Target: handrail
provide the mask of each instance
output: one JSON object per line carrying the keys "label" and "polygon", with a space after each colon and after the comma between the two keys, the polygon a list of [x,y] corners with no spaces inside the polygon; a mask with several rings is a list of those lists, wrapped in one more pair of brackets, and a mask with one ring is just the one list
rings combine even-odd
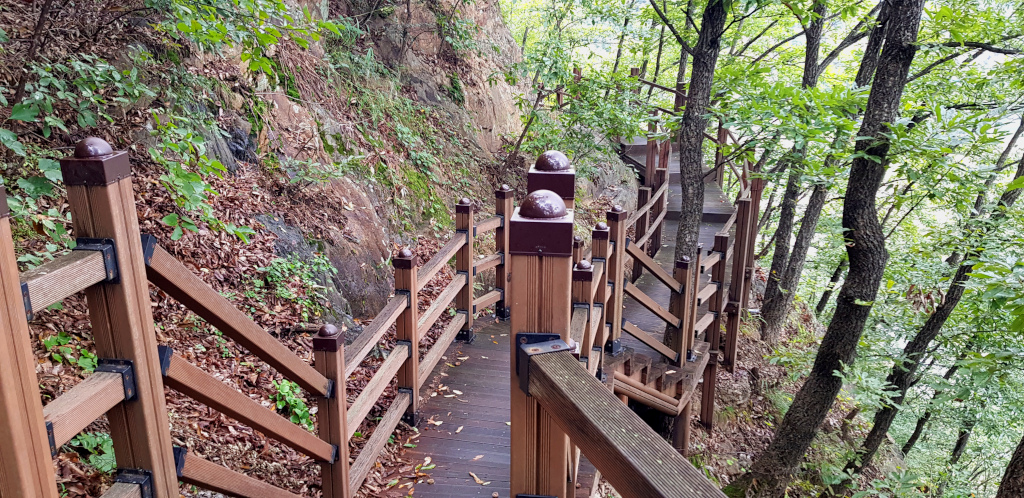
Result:
{"label": "handrail", "polygon": [[475,227],[475,236],[481,235],[497,228],[501,226],[503,222],[503,216],[494,216],[479,222]]}
{"label": "handrail", "polygon": [[395,398],[364,447],[350,468],[350,488],[353,492],[359,488],[376,461],[378,456],[388,441],[395,428],[401,420],[404,413],[412,401],[412,395],[406,392],[400,392]]}
{"label": "handrail", "polygon": [[467,243],[465,235],[456,234],[448,243],[440,249],[438,253],[419,269],[416,277],[418,282],[417,291],[421,290],[433,277],[451,258],[455,257],[457,251]]}
{"label": "handrail", "polygon": [[447,349],[447,345],[453,341],[467,319],[467,315],[463,313],[458,313],[444,329],[429,352],[420,361],[419,367],[418,383],[420,388],[430,378],[429,375],[442,357]]}
{"label": "handrail", "polygon": [[97,251],[73,251],[20,275],[24,298],[28,298],[32,313],[38,312],[107,278],[103,255]]}
{"label": "handrail", "polygon": [[657,218],[652,221],[650,226],[644,235],[636,240],[635,244],[642,246],[655,234],[660,227],[667,215],[667,210],[660,212]]}
{"label": "handrail", "polygon": [[648,201],[627,218],[625,225],[627,227],[632,225],[644,214],[652,209],[652,207],[661,201],[661,196],[667,192],[669,186],[669,182],[665,182],[655,193],[653,193],[649,201]]}
{"label": "handrail", "polygon": [[299,498],[299,496],[272,485],[237,472],[187,452],[181,465],[180,480],[186,483],[231,496],[258,496],[262,498]]}
{"label": "handrail", "polygon": [[463,274],[457,274],[439,295],[420,319],[417,326],[417,334],[421,337],[428,332],[441,315],[443,311],[449,307],[456,294],[466,285],[467,277]]}
{"label": "handrail", "polygon": [[726,497],[719,489],[623,403],[602,383],[587,372],[570,352],[561,352],[529,356],[529,392],[597,469],[624,498],[656,497],[693,498]]}
{"label": "handrail", "polygon": [[496,253],[476,261],[473,266],[475,273],[479,273],[489,269],[493,268],[502,263],[504,259],[502,253]]}
{"label": "handrail", "polygon": [[322,396],[328,392],[328,379],[314,369],[227,300],[161,247],[153,242],[151,259],[147,262],[146,273],[149,281],[238,343],[309,392]]}
{"label": "handrail", "polygon": [[95,372],[87,378],[45,406],[43,412],[48,431],[52,437],[55,449],[61,447],[98,418],[125,399],[124,380],[121,374],[110,372]]}
{"label": "handrail", "polygon": [[351,438],[369,413],[383,392],[391,382],[399,369],[408,357],[410,351],[408,346],[404,344],[398,344],[390,353],[348,409],[346,418],[347,430],[346,438]]}
{"label": "handrail", "polygon": [[396,321],[399,316],[408,306],[408,296],[399,294],[392,298],[363,331],[345,350],[346,355],[345,362],[345,378],[350,377],[360,365],[360,363]]}

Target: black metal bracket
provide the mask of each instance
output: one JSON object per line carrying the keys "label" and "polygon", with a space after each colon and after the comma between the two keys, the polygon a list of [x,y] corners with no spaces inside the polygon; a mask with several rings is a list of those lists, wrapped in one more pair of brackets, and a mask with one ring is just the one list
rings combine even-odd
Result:
{"label": "black metal bracket", "polygon": [[132,360],[116,359],[104,359],[98,360],[95,372],[104,372],[117,373],[122,376],[122,380],[124,392],[124,401],[131,401],[135,399],[137,394],[135,373]]}
{"label": "black metal bracket", "polygon": [[[455,230],[456,234],[464,234],[465,236],[465,240],[466,244],[472,243],[471,242],[471,240],[470,235],[468,230]],[[474,236],[475,234],[475,226],[474,228]]]}
{"label": "black metal bracket", "polygon": [[[475,339],[476,335],[471,328],[466,328],[461,330],[457,333],[456,340],[460,340],[467,344],[471,344]],[[456,314],[463,314],[467,315],[466,322],[464,323],[468,323],[469,314],[467,310],[456,310]],[[475,312],[475,305],[474,310]]]}
{"label": "black metal bracket", "polygon": [[400,341],[396,341],[396,348],[401,345],[406,345],[407,347],[407,358],[411,358],[412,356],[412,342],[409,340],[398,340]]}
{"label": "black metal bracket", "polygon": [[157,239],[152,234],[141,234],[141,243],[143,251],[144,261],[145,264],[148,268],[151,264],[152,257],[155,249],[158,245]]}
{"label": "black metal bracket", "polygon": [[[402,421],[411,427],[416,427],[418,419],[418,414],[415,412],[407,412],[402,416]],[[405,393],[409,395],[411,400],[415,402],[415,397],[417,394],[414,389],[406,387],[401,387],[397,388],[397,393]]]}
{"label": "black metal bracket", "polygon": [[76,238],[76,246],[72,251],[93,251],[100,252],[103,258],[105,268],[106,278],[103,282],[114,283],[119,282],[118,260],[116,248],[113,239],[105,238]]}
{"label": "black metal bracket", "polygon": [[21,293],[27,321],[31,321],[34,319],[34,315],[31,303],[31,300],[28,287],[27,282],[21,282]]}
{"label": "black metal bracket", "polygon": [[118,483],[137,484],[139,488],[141,498],[153,498],[154,494],[152,480],[152,472],[140,469],[119,469],[114,481]]}
{"label": "black metal bracket", "polygon": [[182,477],[186,459],[187,449],[182,447],[175,446],[173,449],[173,458],[175,463],[176,477]]}
{"label": "black metal bracket", "polygon": [[338,461],[339,452],[340,454],[339,446],[337,445],[332,444],[332,452],[331,459],[328,463],[333,464]]}
{"label": "black metal bracket", "polygon": [[692,349],[687,349],[686,356],[686,361],[689,362],[694,362],[698,359],[695,353]]}
{"label": "black metal bracket", "polygon": [[52,421],[45,421],[45,426],[48,438],[48,442],[51,454],[51,458],[57,458],[58,450],[55,441],[54,431]]}
{"label": "black metal bracket", "polygon": [[503,321],[509,320],[511,316],[511,312],[510,308],[506,307],[503,299],[495,304],[495,316],[498,320]]}
{"label": "black metal bracket", "polygon": [[608,342],[605,346],[605,352],[611,356],[615,357],[623,353],[623,347],[620,340],[614,340]]}
{"label": "black metal bracket", "polygon": [[559,334],[545,333],[519,333],[515,336],[518,346],[516,353],[516,372],[520,389],[529,396],[529,369],[530,357],[542,354],[571,350],[568,344],[564,342]]}
{"label": "black metal bracket", "polygon": [[161,376],[166,376],[167,372],[169,368],[171,359],[173,355],[173,350],[170,346],[162,345],[158,345],[158,355],[161,372]]}
{"label": "black metal bracket", "polygon": [[412,297],[411,299],[412,294],[410,290],[396,290],[394,291],[396,296],[400,295],[404,295],[406,297],[407,301],[406,306],[407,308],[412,306]]}

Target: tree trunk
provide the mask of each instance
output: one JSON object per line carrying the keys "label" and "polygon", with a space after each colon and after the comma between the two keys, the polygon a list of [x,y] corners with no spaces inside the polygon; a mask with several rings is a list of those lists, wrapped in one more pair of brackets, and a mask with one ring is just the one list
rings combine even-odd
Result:
{"label": "tree trunk", "polygon": [[1024,438],[1022,438],[1009,463],[1003,477],[995,498],[1019,498],[1024,496]]}
{"label": "tree trunk", "polygon": [[820,316],[824,311],[837,284],[844,274],[849,262],[845,255],[842,255],[839,262],[830,279],[830,283],[821,296],[815,310],[817,316]]}
{"label": "tree trunk", "polygon": [[[875,414],[873,426],[858,452],[859,457],[847,463],[846,469],[859,473],[863,469],[868,466],[883,441],[901,406],[912,381],[915,377],[924,354],[962,298],[973,267],[972,261],[979,255],[980,251],[972,251],[959,265],[949,284],[945,298],[930,316],[915,336],[905,347],[902,357],[895,361],[887,378],[887,383],[893,387],[890,391],[893,400]],[[1005,217],[1005,209],[1011,208],[1021,193],[1019,189],[1005,190],[998,202],[999,209],[983,226],[978,226],[978,217],[982,214],[976,211],[971,217],[964,233],[971,233],[977,231],[987,232],[999,220]],[[1024,156],[1019,163],[1013,179],[1020,178],[1024,173]],[[982,192],[978,196],[985,196],[987,192]]]}
{"label": "tree trunk", "polygon": [[963,422],[954,445],[948,464],[950,468],[950,472],[939,485],[935,496],[939,498],[943,498],[946,487],[952,478],[953,468],[959,461],[966,449],[972,432],[978,421],[976,415],[970,414]]}
{"label": "tree trunk", "polygon": [[[832,406],[842,386],[842,379],[834,374],[854,362],[854,354],[877,293],[888,257],[875,199],[885,172],[885,161],[890,145],[885,136],[891,123],[896,120],[902,94],[917,47],[916,42],[924,0],[906,0],[894,2],[884,45],[858,136],[871,138],[857,141],[856,150],[859,154],[852,164],[843,208],[842,225],[846,232],[850,268],[849,275],[838,296],[836,313],[823,338],[811,372],[782,421],[772,442],[754,464],[750,478],[755,497],[784,497],[789,482],[797,471],[803,456]],[[873,156],[881,161],[876,162],[864,156]]]}
{"label": "tree trunk", "polygon": [[709,105],[714,76],[727,14],[723,0],[710,0],[704,11],[697,43],[693,48],[693,61],[687,102],[680,126],[679,152],[680,162],[680,178],[682,190],[682,211],[677,234],[675,260],[680,260],[684,257],[694,258],[696,254],[704,199],[702,169],[704,160],[702,144],[708,123],[707,110]]}

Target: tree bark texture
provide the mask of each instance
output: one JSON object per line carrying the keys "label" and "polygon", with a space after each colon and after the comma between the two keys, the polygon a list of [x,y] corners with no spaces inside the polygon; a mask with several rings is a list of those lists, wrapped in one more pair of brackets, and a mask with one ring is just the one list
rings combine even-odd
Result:
{"label": "tree bark texture", "polygon": [[1010,462],[1007,467],[996,495],[996,498],[1018,498],[1024,495],[1024,438],[1022,438],[1012,457]]}
{"label": "tree bark texture", "polygon": [[713,81],[727,14],[723,0],[711,0],[705,8],[697,43],[693,48],[693,58],[688,97],[680,127],[680,178],[682,190],[682,211],[677,234],[675,260],[696,256],[699,232],[704,200],[702,169],[704,160],[702,145],[708,123],[707,110],[710,100]]}
{"label": "tree bark texture", "polygon": [[[855,351],[877,293],[888,257],[875,199],[885,172],[884,164],[890,145],[884,135],[888,130],[888,124],[895,121],[903,91],[916,50],[916,43],[924,0],[894,1],[884,45],[858,136],[871,138],[857,141],[856,151],[861,153],[852,165],[843,206],[842,225],[846,232],[850,271],[837,299],[836,313],[824,336],[811,371],[781,423],[773,441],[752,467],[753,496],[774,498],[785,495],[788,484],[797,470],[803,456],[831,408],[842,385],[842,379],[834,374],[853,362]],[[865,155],[880,158],[879,162],[868,159]]]}
{"label": "tree bark texture", "polygon": [[845,255],[843,255],[832,274],[828,287],[823,291],[822,295],[817,304],[815,310],[817,316],[820,316],[824,311],[836,286],[848,267],[848,260]]}

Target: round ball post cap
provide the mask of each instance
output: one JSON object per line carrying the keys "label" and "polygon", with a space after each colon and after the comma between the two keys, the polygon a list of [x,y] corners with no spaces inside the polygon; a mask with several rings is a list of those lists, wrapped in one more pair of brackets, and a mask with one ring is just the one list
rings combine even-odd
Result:
{"label": "round ball post cap", "polygon": [[592,264],[588,261],[586,260],[582,260],[576,264],[576,267],[581,270],[588,270],[592,269]]}
{"label": "round ball post cap", "polygon": [[607,230],[608,228],[608,224],[604,222],[600,222],[596,224],[595,228],[598,230]]}
{"label": "round ball post cap", "polygon": [[681,257],[681,261],[685,263],[689,263],[691,260],[692,259],[688,256],[685,256],[685,255]]}
{"label": "round ball post cap", "polygon": [[79,141],[76,145],[74,155],[77,158],[90,158],[104,156],[112,154],[113,150],[109,143],[102,139],[97,137],[89,137]]}
{"label": "round ball post cap", "polygon": [[469,205],[470,203],[471,202],[469,198],[464,197],[460,199],[459,204],[462,205]]}
{"label": "round ball post cap", "polygon": [[568,158],[560,151],[551,150],[543,153],[539,156],[535,163],[536,169],[540,171],[566,171],[570,169],[570,163]]}
{"label": "round ball post cap", "polygon": [[330,324],[325,324],[319,329],[318,336],[326,338],[335,336],[339,333],[339,329],[335,326]]}
{"label": "round ball post cap", "polygon": [[520,208],[520,215],[525,218],[542,219],[551,219],[566,216],[567,212],[565,203],[558,194],[552,191],[543,189],[534,191],[527,196]]}
{"label": "round ball post cap", "polygon": [[582,236],[578,235],[577,235],[575,236],[574,237],[574,242],[583,242],[583,240]]}
{"label": "round ball post cap", "polygon": [[511,189],[511,187],[510,186],[506,184],[502,184],[500,188],[500,190],[505,191],[510,191]]}
{"label": "round ball post cap", "polygon": [[619,213],[623,212],[623,209],[621,205],[614,205],[612,208],[612,212]]}
{"label": "round ball post cap", "polygon": [[399,251],[398,256],[399,257],[403,259],[407,259],[412,257],[413,253],[408,248],[404,248]]}

